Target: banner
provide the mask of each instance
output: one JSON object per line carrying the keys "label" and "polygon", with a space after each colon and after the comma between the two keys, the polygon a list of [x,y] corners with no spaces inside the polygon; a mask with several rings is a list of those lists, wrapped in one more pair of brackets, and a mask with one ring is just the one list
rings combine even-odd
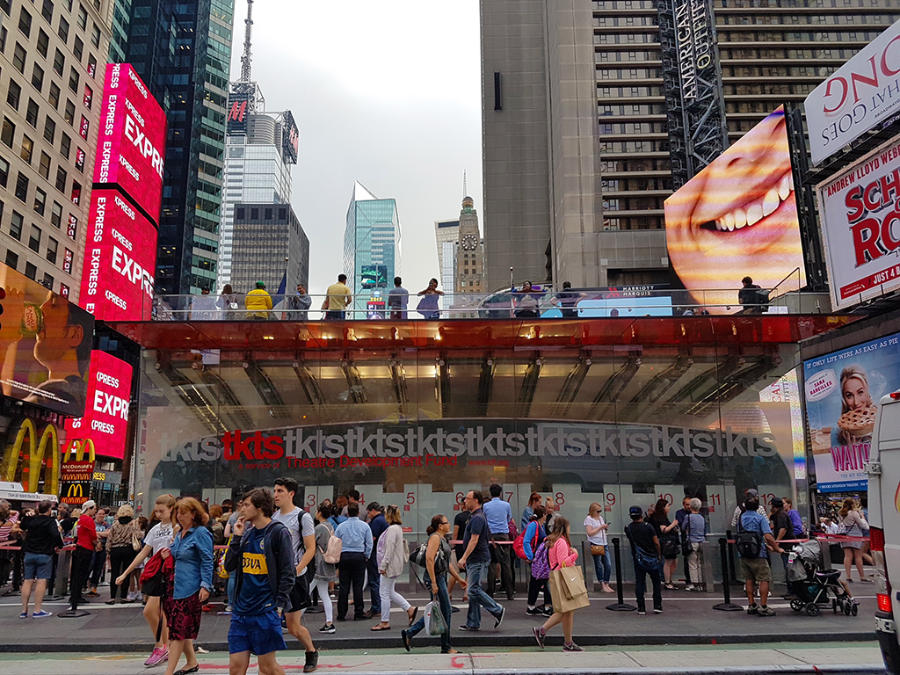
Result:
{"label": "banner", "polygon": [[120,459],[124,457],[127,441],[128,415],[133,367],[128,363],[99,350],[94,350],[91,354],[91,361],[86,413],[84,417],[67,420],[65,426],[68,441],[90,439],[98,455]]}
{"label": "banner", "polygon": [[878,401],[883,396],[900,387],[900,332],[804,362],[804,382],[806,397],[806,414],[819,492],[836,492],[867,489],[867,482],[864,465],[868,461]]}
{"label": "banner", "polygon": [[865,300],[882,295],[900,287],[900,135],[816,187],[819,211],[826,249],[826,261],[834,310],[853,306]]}
{"label": "banner", "polygon": [[60,502],[76,507],[80,506],[89,499],[91,483],[89,479],[88,481],[82,481],[62,482],[59,497]]}

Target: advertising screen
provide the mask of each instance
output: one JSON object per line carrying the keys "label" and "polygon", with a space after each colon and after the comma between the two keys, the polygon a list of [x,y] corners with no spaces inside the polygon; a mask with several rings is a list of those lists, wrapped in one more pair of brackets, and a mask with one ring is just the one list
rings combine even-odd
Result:
{"label": "advertising screen", "polygon": [[155,228],[114,189],[93,189],[88,236],[85,253],[79,303],[97,318],[108,321],[145,319],[151,316],[157,236]]}
{"label": "advertising screen", "polygon": [[362,265],[360,278],[362,288],[368,289],[373,288],[387,288],[387,265],[382,265],[374,264],[372,265]]}
{"label": "advertising screen", "polygon": [[282,149],[284,154],[290,162],[296,164],[298,158],[299,148],[299,130],[291,112],[285,110],[283,117]]}
{"label": "advertising screen", "polygon": [[0,264],[0,368],[0,387],[3,395],[41,406],[64,415],[79,416],[84,413],[87,388],[86,380],[93,338],[94,318],[81,308],[5,265]]}
{"label": "advertising screen", "polygon": [[108,64],[106,74],[93,182],[103,184],[116,183],[143,209],[155,220],[159,220],[166,132],[165,113],[129,64]]}
{"label": "advertising screen", "polygon": [[66,420],[66,441],[91,439],[94,445],[96,454],[120,459],[124,457],[127,441],[128,410],[131,391],[132,367],[128,363],[99,350],[93,350],[91,354],[86,407],[84,417]]}
{"label": "advertising screen", "polygon": [[819,492],[836,492],[866,488],[867,483],[864,465],[868,460],[878,401],[885,395],[900,387],[900,332],[804,362],[804,373],[807,419]]}
{"label": "advertising screen", "polygon": [[820,219],[826,247],[826,260],[834,309],[842,309],[891,291],[900,287],[900,135],[817,187]]}
{"label": "advertising screen", "polygon": [[226,125],[228,134],[246,134],[248,118],[249,98],[248,94],[233,92],[228,97],[228,109]]}
{"label": "advertising screen", "polygon": [[[805,285],[803,252],[798,219],[784,110],[780,106],[664,202],[668,253],[675,271],[697,302],[704,302],[704,290],[734,291],[731,299],[736,303],[742,278],[749,275],[757,285],[769,290],[799,269],[799,286]],[[771,296],[799,288],[793,278]],[[722,306],[719,311],[724,313],[736,311]]]}

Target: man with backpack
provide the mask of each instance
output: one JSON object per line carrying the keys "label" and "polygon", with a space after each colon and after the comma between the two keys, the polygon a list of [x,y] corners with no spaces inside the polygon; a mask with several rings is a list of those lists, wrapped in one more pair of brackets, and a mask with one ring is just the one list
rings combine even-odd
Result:
{"label": "man with backpack", "polygon": [[[740,560],[740,568],[746,580],[745,588],[749,604],[747,614],[762,616],[774,616],[776,612],[767,606],[771,576],[771,571],[768,558],[768,549],[778,553],[784,552],[773,537],[767,516],[759,514],[759,498],[754,494],[745,500],[743,513],[738,520],[738,530],[736,536],[736,547]],[[754,592],[758,583],[760,602],[759,606],[755,603]]]}
{"label": "man with backpack", "polygon": [[644,520],[643,509],[639,506],[633,506],[628,510],[632,522],[625,528],[625,533],[629,541],[632,553],[636,581],[635,586],[636,601],[639,615],[646,615],[645,597],[646,587],[646,576],[649,575],[653,586],[653,597],[654,613],[662,613],[661,572],[661,560],[662,554],[660,542],[655,528]]}
{"label": "man with backpack", "polygon": [[[241,506],[241,514],[234,526],[232,539],[225,557],[225,569],[235,574],[234,604],[228,636],[230,658],[229,665],[231,674],[245,675],[249,666],[251,652],[257,655],[260,672],[274,673],[283,672],[276,660],[276,651],[287,648],[282,635],[279,613],[291,608],[290,594],[295,581],[294,548],[290,533],[283,524],[272,520],[275,504],[272,492],[263,488],[255,488],[246,495]],[[308,651],[304,672],[312,672],[317,666]]]}
{"label": "man with backpack", "polygon": [[305,649],[307,663],[315,665],[318,655],[309,631],[301,622],[302,613],[310,604],[309,576],[308,571],[313,569],[312,564],[316,552],[314,520],[309,513],[295,506],[294,499],[299,486],[294,479],[287,477],[276,478],[274,485],[274,503],[278,510],[274,513],[273,520],[284,525],[291,537],[295,578],[290,594],[290,603],[285,612],[285,623],[289,633],[295,637]]}

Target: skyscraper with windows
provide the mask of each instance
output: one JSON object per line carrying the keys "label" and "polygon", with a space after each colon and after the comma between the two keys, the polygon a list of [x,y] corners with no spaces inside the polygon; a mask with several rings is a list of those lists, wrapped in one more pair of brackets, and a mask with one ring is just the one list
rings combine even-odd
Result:
{"label": "skyscraper with windows", "polygon": [[399,272],[401,233],[396,201],[392,199],[378,199],[359,182],[355,182],[347,215],[344,242],[344,271],[348,277],[347,284],[353,292],[353,307],[361,318],[364,310],[383,311],[388,288],[393,286],[392,280]]}
{"label": "skyscraper with windows", "polygon": [[[218,234],[225,159],[225,124],[232,39],[234,0],[116,0],[121,6],[118,24],[122,27],[110,51],[133,65],[167,113],[168,131],[156,274],[157,291],[168,294],[198,292],[203,288],[215,289],[219,240]],[[129,6],[126,31],[124,11]]]}
{"label": "skyscraper with windows", "polygon": [[0,94],[4,101],[0,119],[0,261],[76,302],[79,291],[105,69],[110,38],[111,0],[0,0]]}

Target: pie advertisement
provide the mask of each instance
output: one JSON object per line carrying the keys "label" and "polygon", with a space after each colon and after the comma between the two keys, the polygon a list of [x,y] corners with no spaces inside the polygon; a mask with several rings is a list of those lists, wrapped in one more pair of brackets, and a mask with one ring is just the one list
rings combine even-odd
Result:
{"label": "pie advertisement", "polygon": [[804,362],[804,385],[809,443],[816,472],[817,490],[824,493],[863,490],[868,486],[864,469],[869,457],[879,399],[900,386],[900,333],[891,335],[818,357]]}

